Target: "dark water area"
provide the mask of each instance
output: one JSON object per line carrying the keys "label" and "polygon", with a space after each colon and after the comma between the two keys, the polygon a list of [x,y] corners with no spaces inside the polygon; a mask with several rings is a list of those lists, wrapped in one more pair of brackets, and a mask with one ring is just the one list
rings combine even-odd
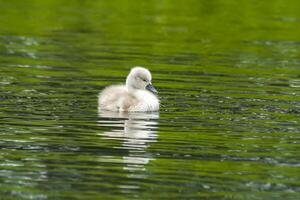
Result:
{"label": "dark water area", "polygon": [[[300,1],[235,1],[159,0],[141,1],[136,0],[96,1],[53,1],[49,0],[7,1],[1,0],[0,8],[0,199],[264,199],[300,199],[300,69]],[[131,67],[136,65],[148,67],[152,73],[154,86],[158,89],[161,106],[160,112],[148,113],[119,113],[98,111],[97,94],[107,85],[123,83]]]}

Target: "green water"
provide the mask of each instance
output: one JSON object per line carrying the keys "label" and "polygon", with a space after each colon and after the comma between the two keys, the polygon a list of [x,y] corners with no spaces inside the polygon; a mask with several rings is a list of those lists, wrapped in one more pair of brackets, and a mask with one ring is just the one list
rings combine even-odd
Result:
{"label": "green water", "polygon": [[[212,199],[300,199],[300,69],[300,2],[296,0],[248,1],[152,0],[148,1],[130,0],[98,1],[0,0],[0,199]],[[129,113],[97,112],[97,93],[106,86],[124,82],[131,67],[136,65],[145,66],[153,72],[153,85],[158,89],[162,107],[159,113]]]}

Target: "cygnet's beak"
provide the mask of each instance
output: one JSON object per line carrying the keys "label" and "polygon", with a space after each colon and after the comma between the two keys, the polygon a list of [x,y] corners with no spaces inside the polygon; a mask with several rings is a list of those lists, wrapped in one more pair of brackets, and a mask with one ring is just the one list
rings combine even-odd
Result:
{"label": "cygnet's beak", "polygon": [[149,84],[144,88],[147,90],[155,94],[159,93],[157,91],[151,83]]}

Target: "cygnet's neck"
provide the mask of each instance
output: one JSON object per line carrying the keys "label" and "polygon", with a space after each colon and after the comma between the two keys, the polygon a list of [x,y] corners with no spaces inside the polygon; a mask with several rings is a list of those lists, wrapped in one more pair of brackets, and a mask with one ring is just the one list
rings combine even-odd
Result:
{"label": "cygnet's neck", "polygon": [[135,87],[134,84],[133,85],[131,80],[132,78],[129,74],[126,80],[126,87],[128,91],[129,92],[133,92],[137,90],[138,88]]}
{"label": "cygnet's neck", "polygon": [[132,93],[138,90],[139,89],[129,86],[126,84],[126,89],[127,87],[128,92]]}

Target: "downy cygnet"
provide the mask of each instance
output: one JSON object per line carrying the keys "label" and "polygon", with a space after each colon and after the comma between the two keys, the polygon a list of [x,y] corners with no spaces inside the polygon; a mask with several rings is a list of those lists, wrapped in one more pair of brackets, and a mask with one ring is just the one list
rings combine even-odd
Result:
{"label": "downy cygnet", "polygon": [[150,71],[148,69],[141,67],[135,67],[131,69],[131,70],[126,80],[126,85],[115,85],[107,87],[99,94],[98,105],[100,110],[105,110],[125,112],[135,112],[158,111],[159,109],[159,101],[156,95],[157,93],[156,89],[153,86],[151,82],[152,79]]}

